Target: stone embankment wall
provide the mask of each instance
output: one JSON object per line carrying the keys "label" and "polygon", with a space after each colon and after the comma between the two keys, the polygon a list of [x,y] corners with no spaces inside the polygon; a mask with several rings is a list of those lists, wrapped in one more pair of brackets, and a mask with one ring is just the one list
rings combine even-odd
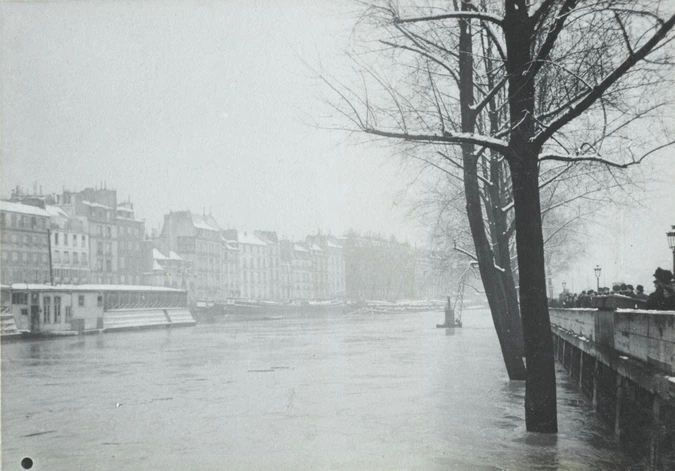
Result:
{"label": "stone embankment wall", "polygon": [[625,447],[643,455],[650,469],[660,470],[675,469],[675,312],[551,308],[550,312],[555,351],[558,358],[601,417],[614,428],[614,432]]}

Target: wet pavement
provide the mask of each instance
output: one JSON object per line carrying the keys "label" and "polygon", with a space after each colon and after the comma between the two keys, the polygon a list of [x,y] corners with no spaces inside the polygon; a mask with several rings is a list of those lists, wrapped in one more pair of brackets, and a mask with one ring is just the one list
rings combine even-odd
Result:
{"label": "wet pavement", "polygon": [[300,314],[233,316],[188,328],[153,330],[2,344],[2,470],[21,470],[21,459],[31,457],[34,470],[145,470],[304,469],[535,470],[607,470],[640,469],[640,463],[625,455],[562,369],[558,370],[559,434],[551,435],[526,434],[524,427],[524,384],[508,382],[489,314],[484,311],[471,311],[464,314],[464,328],[455,331],[435,328],[443,319],[443,313],[375,314]]}

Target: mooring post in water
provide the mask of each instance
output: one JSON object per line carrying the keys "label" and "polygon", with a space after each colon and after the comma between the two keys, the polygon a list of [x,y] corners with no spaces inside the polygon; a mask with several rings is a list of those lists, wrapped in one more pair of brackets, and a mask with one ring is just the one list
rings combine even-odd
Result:
{"label": "mooring post in water", "polygon": [[448,326],[454,326],[455,324],[455,320],[454,311],[451,307],[447,307],[445,311],[445,325]]}

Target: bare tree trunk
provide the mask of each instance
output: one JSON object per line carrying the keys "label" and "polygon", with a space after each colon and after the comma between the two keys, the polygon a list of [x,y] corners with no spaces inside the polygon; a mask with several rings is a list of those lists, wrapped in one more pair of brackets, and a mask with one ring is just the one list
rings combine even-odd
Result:
{"label": "bare tree trunk", "polygon": [[511,128],[509,143],[511,155],[507,156],[511,172],[513,187],[520,294],[520,308],[524,337],[527,368],[525,407],[527,430],[533,432],[557,433],[556,387],[552,340],[546,294],[544,249],[539,187],[538,149],[531,143],[534,135],[534,100],[535,96],[534,77],[527,72],[532,63],[531,40],[533,36],[533,25],[527,13],[527,4],[525,0],[506,0],[504,31],[508,54],[506,65],[509,78],[509,101]]}
{"label": "bare tree trunk", "polygon": [[[475,148],[472,144],[462,144],[463,167],[467,214],[478,261],[479,268],[508,375],[511,380],[525,380],[525,366],[523,362],[522,333],[518,326],[519,321],[517,305],[515,310],[509,309],[509,301],[500,272],[496,269],[493,254],[486,233],[483,218],[477,172],[477,159],[474,152]],[[475,129],[475,118],[471,107],[474,101],[473,48],[470,21],[460,20],[460,28],[459,49],[460,53],[459,70],[461,119],[462,131],[472,133]],[[462,10],[469,10],[469,4],[463,1]]]}
{"label": "bare tree trunk", "polygon": [[[557,432],[556,388],[552,340],[546,293],[544,251],[538,187],[538,171],[536,159],[522,159],[522,162],[512,166],[512,175],[516,208],[516,237],[520,282],[520,305],[525,344],[525,352],[527,364],[526,393],[525,397],[526,427],[528,431],[551,433]],[[522,156],[528,150],[519,150],[513,141],[514,150]]]}

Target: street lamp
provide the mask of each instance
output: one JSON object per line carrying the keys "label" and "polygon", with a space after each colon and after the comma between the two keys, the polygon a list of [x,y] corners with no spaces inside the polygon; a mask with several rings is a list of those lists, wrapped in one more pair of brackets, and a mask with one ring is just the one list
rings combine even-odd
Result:
{"label": "street lamp", "polygon": [[563,293],[566,293],[566,286],[567,284],[564,280],[562,283],[563,291]]}
{"label": "street lamp", "polygon": [[594,271],[597,281],[597,292],[599,295],[599,280],[601,273],[602,268],[598,266],[600,265],[596,265],[595,269],[594,267]]}
{"label": "street lamp", "polygon": [[669,248],[673,251],[673,273],[675,273],[675,225],[672,225],[672,231],[668,232],[667,235]]}

